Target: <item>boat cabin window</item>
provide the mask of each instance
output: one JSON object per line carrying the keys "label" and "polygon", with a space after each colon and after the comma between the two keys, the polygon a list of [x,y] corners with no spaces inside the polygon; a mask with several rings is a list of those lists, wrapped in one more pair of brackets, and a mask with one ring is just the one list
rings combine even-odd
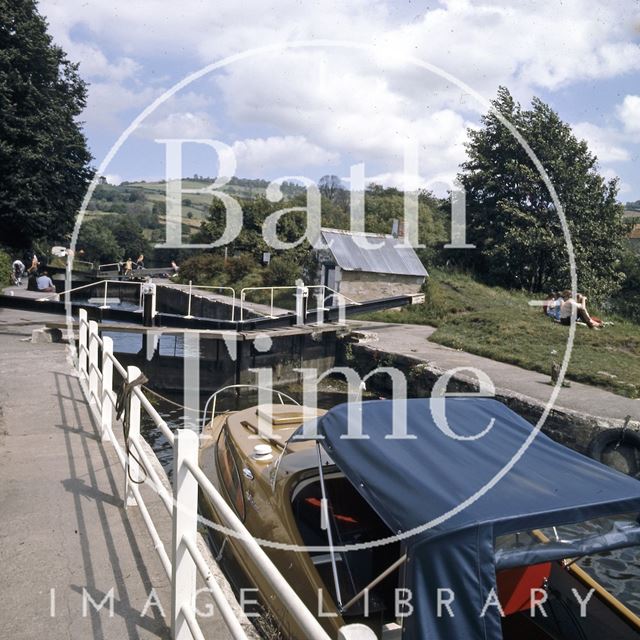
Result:
{"label": "boat cabin window", "polygon": [[[640,525],[638,513],[614,515],[575,523],[522,531],[496,537],[495,544],[498,594],[507,616],[503,620],[503,637],[508,640],[526,637],[551,639],[560,638],[583,638],[587,640],[598,640],[605,637],[623,640],[638,638],[640,606],[637,595],[640,591],[640,558],[637,545],[615,549],[622,539],[628,543],[640,538]],[[548,597],[543,608],[548,616],[531,616],[531,588],[543,589]],[[584,610],[580,607],[576,594],[583,599],[591,592],[593,596]]]}
{"label": "boat cabin window", "polygon": [[629,513],[593,519],[571,524],[566,524],[510,534],[497,537],[495,547],[502,557],[521,552],[527,549],[544,551],[544,546],[566,547],[568,554],[574,553],[591,540],[595,546],[587,552],[594,553],[598,551],[598,540],[601,548],[606,545],[607,536],[611,537],[620,532],[626,532],[636,529],[640,529],[640,516],[635,513]]}
{"label": "boat cabin window", "polygon": [[225,489],[232,504],[239,518],[244,522],[245,516],[245,505],[241,480],[238,468],[230,446],[228,432],[227,428],[223,428],[218,439],[216,449],[217,462]]}
{"label": "boat cabin window", "polygon": [[[338,473],[329,473],[324,476],[329,509],[329,516],[334,548],[387,538],[393,535],[390,530],[344,476]],[[293,514],[305,546],[327,547],[327,549],[310,552],[310,557],[323,582],[322,588],[337,602],[337,598],[327,531],[321,528],[321,504],[322,494],[319,478],[312,478],[298,484],[292,495]],[[344,605],[391,565],[401,557],[400,543],[393,543],[355,551],[335,551],[335,559],[342,604]],[[369,592],[369,614],[371,621],[385,622],[394,621],[394,589],[398,587],[403,570],[401,566],[393,572]],[[362,599],[344,614],[344,618],[363,616],[364,603]]]}

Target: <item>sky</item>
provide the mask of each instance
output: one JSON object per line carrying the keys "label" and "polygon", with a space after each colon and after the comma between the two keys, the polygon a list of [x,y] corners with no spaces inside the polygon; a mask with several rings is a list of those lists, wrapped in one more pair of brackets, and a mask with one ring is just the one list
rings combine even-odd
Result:
{"label": "sky", "polygon": [[[620,201],[640,199],[638,156],[640,149],[640,3],[630,0],[524,0],[505,2],[460,0],[416,2],[400,0],[281,0],[272,3],[245,0],[40,0],[39,8],[54,39],[79,66],[80,75],[89,83],[87,107],[81,119],[98,168],[121,135],[146,108],[189,75],[235,55],[229,64],[213,69],[181,87],[149,113],[121,144],[104,170],[110,182],[163,179],[166,172],[164,139],[216,140],[232,148],[236,176],[257,178],[304,177],[317,181],[324,174],[336,174],[348,182],[353,166],[364,162],[366,180],[397,186],[425,186],[439,193],[449,188],[465,155],[466,130],[477,126],[500,85],[505,85],[524,106],[535,96],[549,103],[598,157],[600,171],[607,177],[620,177]],[[183,143],[182,176],[219,174],[218,152],[207,143]],[[417,150],[417,166],[404,164],[406,151]]]}

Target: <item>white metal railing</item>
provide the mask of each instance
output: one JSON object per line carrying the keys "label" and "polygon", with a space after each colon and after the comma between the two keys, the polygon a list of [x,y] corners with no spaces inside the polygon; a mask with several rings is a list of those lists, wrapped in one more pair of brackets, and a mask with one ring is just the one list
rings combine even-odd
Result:
{"label": "white metal railing", "polygon": [[102,281],[90,283],[69,289],[43,297],[41,300],[59,300],[60,297],[82,290],[95,287],[100,287],[104,284],[103,303],[100,308],[105,309],[109,308],[108,302],[108,284],[112,284],[132,286],[138,286],[140,291],[139,298],[139,306],[141,306],[142,286],[146,283],[115,280],[106,280]]}
{"label": "white metal railing", "polygon": [[[124,507],[138,507],[169,581],[171,589],[171,618],[172,638],[179,640],[204,637],[195,613],[197,589],[196,578],[200,573],[234,640],[247,640],[248,636],[240,624],[233,606],[217,583],[205,557],[198,548],[198,489],[202,490],[212,502],[224,525],[234,532],[234,536],[281,600],[284,607],[294,619],[309,640],[329,640],[329,636],[218,491],[200,468],[198,462],[199,435],[191,429],[178,429],[174,434],[138,386],[133,386],[129,399],[129,426],[127,443],[121,444],[114,434],[114,409],[118,400],[113,388],[113,370],[131,384],[142,372],[135,366],[124,368],[114,355],[112,338],[99,336],[97,322],[88,320],[86,309],[79,312],[79,337],[77,351],[77,370],[81,385],[99,427],[102,442],[110,441],[125,472]],[[140,431],[141,415],[143,409],[172,446],[174,453],[173,464],[174,478],[173,495],[166,489],[154,467],[160,464],[157,458],[152,462]],[[172,519],[172,537],[168,553],[139,489],[143,485],[150,486],[157,494]],[[347,625],[340,630],[339,639],[364,638],[361,625]]]}
{"label": "white metal railing", "polygon": [[[293,291],[295,299],[295,311],[286,311],[296,315],[296,323],[300,325],[304,323],[309,310],[309,293],[315,291],[317,320],[321,324],[324,319],[324,314],[328,309],[338,307],[339,311],[339,323],[344,323],[346,318],[344,311],[346,302],[357,305],[360,303],[325,285],[309,285],[300,284],[293,286],[281,286],[247,287],[243,288],[240,293],[239,314],[241,323],[244,319],[246,309],[269,318],[275,318],[274,296],[276,291]],[[142,307],[143,286],[147,283],[124,280],[105,280],[86,284],[41,298],[40,300],[58,300],[63,296],[82,290],[94,287],[104,286],[101,309],[109,309],[108,288],[110,284],[139,286],[139,292],[138,307]],[[206,289],[230,292],[231,304],[231,321],[235,321],[236,301],[236,293],[234,288],[225,286],[194,285],[189,280],[188,291],[187,312],[184,318],[193,318],[192,311],[192,300],[198,289]],[[247,292],[268,291],[270,299],[269,313],[264,313],[256,308],[256,303],[248,303],[246,299]],[[332,302],[327,305],[328,300]]]}
{"label": "white metal railing", "polygon": [[[272,318],[276,317],[274,313],[274,294],[276,290],[282,291],[293,290],[296,304],[295,309],[298,324],[303,324],[308,311],[309,291],[318,291],[314,295],[316,298],[316,309],[321,323],[324,316],[324,311],[327,310],[326,303],[330,298],[334,303],[332,306],[338,306],[340,310],[343,310],[346,302],[358,305],[360,303],[325,285],[310,285],[298,284],[294,286],[280,286],[246,287],[241,290],[240,295],[240,321],[244,320],[244,310],[246,302],[246,293],[252,291],[269,291],[270,295],[270,312],[264,316]],[[343,313],[340,313],[340,321],[343,321]],[[251,311],[261,313],[252,307]]]}
{"label": "white metal railing", "polygon": [[116,262],[112,263],[99,264],[97,268],[98,271],[102,270],[106,267],[117,267],[122,263]]}
{"label": "white metal railing", "polygon": [[[214,286],[196,285],[195,289],[210,289],[224,291],[230,291],[232,299],[231,306],[231,321],[234,321],[235,317],[236,293],[234,288],[225,286]],[[192,305],[193,285],[190,279],[188,287],[188,309],[186,318],[192,318],[191,309]]]}
{"label": "white metal railing", "polygon": [[[240,298],[240,321],[243,321],[244,317],[244,306],[246,302],[246,293],[249,291],[270,291],[270,314],[266,317],[274,317],[274,294],[275,290],[279,290],[283,291],[288,290],[297,290],[299,287],[295,286],[274,286],[252,287],[246,287],[241,289]],[[252,311],[256,311],[254,308]]]}
{"label": "white metal railing", "polygon": [[207,423],[207,415],[209,411],[209,406],[211,403],[211,417],[209,422],[212,422],[216,416],[217,400],[219,395],[227,391],[244,389],[246,390],[250,389],[256,391],[266,391],[275,393],[278,397],[280,403],[283,404],[285,399],[295,405],[300,405],[293,397],[283,391],[261,386],[257,384],[235,384],[228,385],[219,389],[208,398],[204,408],[201,429],[201,434]]}
{"label": "white metal railing", "polygon": [[90,261],[81,260],[74,258],[73,259],[73,264],[77,264],[75,263],[87,265],[92,269],[94,268],[94,263]]}

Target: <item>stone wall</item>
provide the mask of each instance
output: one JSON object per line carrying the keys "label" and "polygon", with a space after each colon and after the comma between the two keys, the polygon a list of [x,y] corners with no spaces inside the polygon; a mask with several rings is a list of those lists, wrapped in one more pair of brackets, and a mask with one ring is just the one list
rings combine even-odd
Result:
{"label": "stone wall", "polygon": [[[414,357],[389,353],[365,344],[353,344],[342,342],[338,362],[354,368],[362,376],[379,367],[388,366],[395,367],[405,374],[408,388],[408,397],[430,397],[435,381],[445,373],[442,369]],[[553,408],[547,416],[541,429],[549,437],[581,453],[586,453],[592,439],[604,429],[623,427],[624,421],[615,419],[599,417],[562,408]],[[496,398],[534,425],[539,421],[546,408],[546,403],[508,389],[496,388]],[[474,377],[457,374],[451,378],[448,388],[450,392],[470,393],[478,391],[478,383]],[[390,396],[392,389],[389,376],[378,374],[367,380],[367,388]],[[629,426],[636,429],[640,428],[640,423],[632,421]]]}
{"label": "stone wall", "polygon": [[374,273],[355,271],[342,271],[339,292],[350,298],[359,302],[388,297],[418,293],[424,281],[422,277]]}

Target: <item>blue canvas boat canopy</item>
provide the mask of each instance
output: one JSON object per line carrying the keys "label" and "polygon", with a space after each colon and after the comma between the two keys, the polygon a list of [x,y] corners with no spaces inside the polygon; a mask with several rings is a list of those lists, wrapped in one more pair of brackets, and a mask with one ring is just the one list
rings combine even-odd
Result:
{"label": "blue canvas boat canopy", "polygon": [[[512,533],[630,513],[640,513],[640,482],[552,441],[500,402],[485,398],[450,397],[443,400],[423,399],[407,400],[407,433],[412,439],[391,439],[395,401],[372,401],[335,407],[316,422],[322,445],[341,470],[392,531],[405,536],[409,562],[405,587],[411,589],[415,613],[406,619],[403,638],[456,638],[492,640],[502,638],[500,615],[496,607],[490,607],[483,618],[479,614],[496,583],[496,569],[536,563],[640,543],[640,527],[636,519],[615,524],[612,530],[568,544],[542,544],[524,549],[496,550],[496,537]],[[435,615],[435,589],[450,588],[466,606],[452,618]],[[347,439],[350,415],[362,420],[364,439]],[[439,413],[444,402],[446,425]],[[491,426],[482,437],[472,438]]]}

